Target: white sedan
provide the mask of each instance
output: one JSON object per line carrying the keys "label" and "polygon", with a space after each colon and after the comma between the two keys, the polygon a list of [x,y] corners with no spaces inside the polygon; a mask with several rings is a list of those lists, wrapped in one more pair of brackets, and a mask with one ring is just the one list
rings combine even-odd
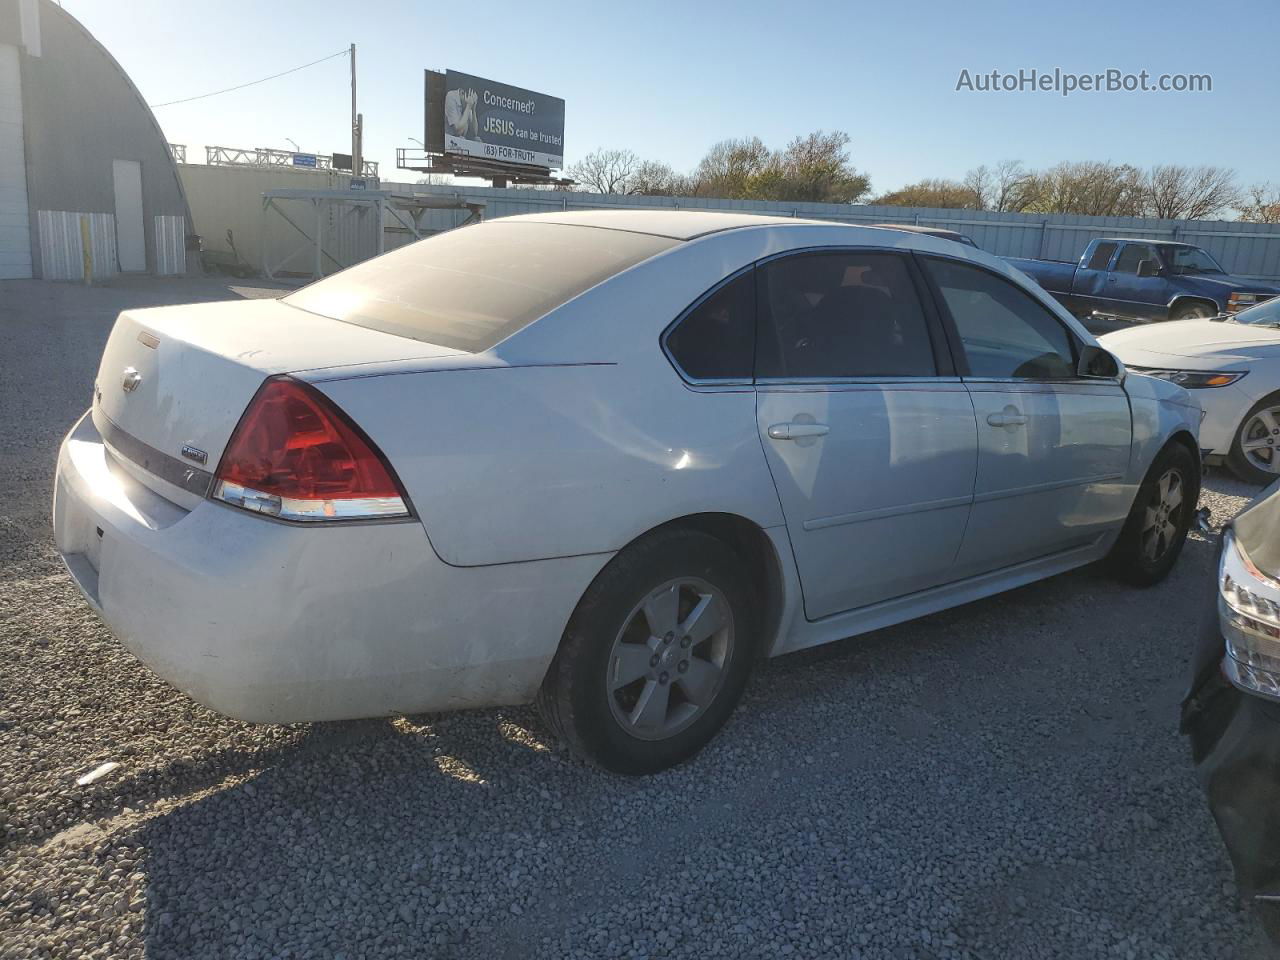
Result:
{"label": "white sedan", "polygon": [[1198,496],[1198,408],[1180,386],[1126,372],[1070,315],[1003,261],[958,244],[900,231],[744,215],[665,212],[598,212],[509,218],[458,229],[371,260],[281,299],[126,311],[118,318],[102,359],[91,409],[70,432],[60,452],[54,509],[56,542],[76,583],[119,638],[158,673],[214,710],[253,721],[308,721],[519,703],[536,698],[548,724],[585,755],[613,771],[650,772],[689,757],[729,718],[755,660],[869,631],[1106,558],[1120,576],[1142,585],[1162,578],[1177,558]]}
{"label": "white sedan", "polygon": [[1103,336],[1100,341],[1131,369],[1174,382],[1190,389],[1206,413],[1200,431],[1200,445],[1207,456],[1223,461],[1243,480],[1266,485],[1280,478],[1280,297],[1230,316],[1137,326]]}

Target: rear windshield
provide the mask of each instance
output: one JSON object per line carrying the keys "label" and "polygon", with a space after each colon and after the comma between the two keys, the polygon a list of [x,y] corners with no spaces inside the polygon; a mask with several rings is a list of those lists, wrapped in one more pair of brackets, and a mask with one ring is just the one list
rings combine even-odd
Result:
{"label": "rear windshield", "polygon": [[367,261],[297,291],[283,300],[298,308],[341,321],[466,352],[483,352],[590,287],[678,243],[670,238],[614,230],[560,224],[496,221],[454,229]]}

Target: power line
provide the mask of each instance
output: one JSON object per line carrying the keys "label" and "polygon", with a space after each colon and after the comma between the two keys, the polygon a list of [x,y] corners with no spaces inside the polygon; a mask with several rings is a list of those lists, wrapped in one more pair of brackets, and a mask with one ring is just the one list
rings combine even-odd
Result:
{"label": "power line", "polygon": [[350,53],[350,49],[345,49],[330,55],[270,76],[231,87],[200,95],[158,104],[151,104],[150,108],[154,109],[211,97],[252,86],[290,74],[340,56],[345,56]]}

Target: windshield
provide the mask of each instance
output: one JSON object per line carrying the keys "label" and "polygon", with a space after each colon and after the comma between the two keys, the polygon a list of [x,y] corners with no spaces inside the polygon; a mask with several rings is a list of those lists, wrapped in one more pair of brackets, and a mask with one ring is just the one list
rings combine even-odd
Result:
{"label": "windshield", "polygon": [[1160,249],[1168,271],[1177,274],[1205,274],[1209,273],[1220,274],[1225,272],[1219,264],[1207,253],[1198,247],[1182,246],[1167,246]]}
{"label": "windshield", "polygon": [[1230,318],[1233,322],[1254,325],[1269,325],[1280,326],[1280,297],[1277,297],[1236,313]]}
{"label": "windshield", "polygon": [[285,298],[284,302],[307,311],[352,324],[471,353],[482,352],[596,284],[675,245],[678,241],[665,237],[616,230],[558,224],[495,221],[448,231],[367,261],[304,288]]}

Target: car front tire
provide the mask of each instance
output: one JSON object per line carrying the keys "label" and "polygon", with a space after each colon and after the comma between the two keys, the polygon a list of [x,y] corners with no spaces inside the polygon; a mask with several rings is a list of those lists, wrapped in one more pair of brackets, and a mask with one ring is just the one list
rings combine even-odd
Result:
{"label": "car front tire", "polygon": [[1177,321],[1193,319],[1206,319],[1216,315],[1218,311],[1207,303],[1199,302],[1193,302],[1176,306],[1169,316],[1169,321]]}
{"label": "car front tire", "polygon": [[693,529],[666,529],[649,534],[627,547],[606,566],[587,590],[571,618],[536,701],[546,724],[579,754],[611,772],[634,775],[656,772],[684,761],[705,746],[724,725],[741,696],[758,647],[759,614],[747,567],[734,551],[712,535]]}
{"label": "car front tire", "polygon": [[1274,393],[1258,402],[1245,416],[1238,427],[1226,460],[1228,466],[1237,477],[1249,483],[1265,485],[1280,479],[1280,393]]}
{"label": "car front tire", "polygon": [[1138,491],[1125,524],[1107,559],[1107,565],[1117,578],[1137,586],[1151,586],[1164,579],[1175,564],[1184,544],[1197,503],[1200,486],[1199,463],[1186,447],[1175,441],[1169,443],[1156,457]]}

